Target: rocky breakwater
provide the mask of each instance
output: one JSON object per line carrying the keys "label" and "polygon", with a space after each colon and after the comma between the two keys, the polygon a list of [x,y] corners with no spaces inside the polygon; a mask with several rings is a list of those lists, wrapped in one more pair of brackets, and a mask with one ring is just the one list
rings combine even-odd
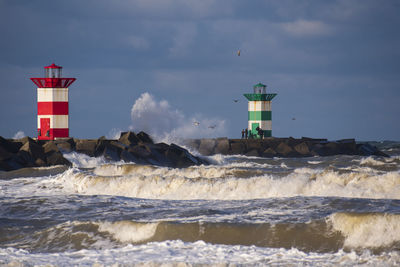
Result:
{"label": "rocky breakwater", "polygon": [[28,167],[42,167],[58,165],[73,165],[63,155],[63,153],[77,152],[85,154],[92,157],[103,157],[108,160],[113,161],[117,161],[134,162],[140,164],[151,164],[161,166],[181,168],[195,165],[208,164],[205,160],[194,156],[185,149],[175,144],[154,143],[150,136],[143,132],[136,134],[133,132],[123,132],[118,140],[110,140],[103,137],[96,139],[77,139],[71,138],[52,141],[37,140],[27,137],[16,140],[0,137],[0,171],[10,171]]}
{"label": "rocky breakwater", "polygon": [[280,138],[271,137],[263,139],[230,139],[226,138],[208,139],[195,139],[185,140],[184,145],[189,148],[199,151],[200,154],[205,155],[221,154],[226,155],[234,155],[236,154],[250,156],[266,157],[270,158],[275,157],[301,157],[324,156],[329,156],[342,154],[347,155],[357,155],[368,156],[373,155],[387,157],[389,156],[367,143],[358,143],[353,139],[346,139],[334,141],[329,141],[326,139],[317,139],[304,137],[297,139],[291,137],[287,138]]}

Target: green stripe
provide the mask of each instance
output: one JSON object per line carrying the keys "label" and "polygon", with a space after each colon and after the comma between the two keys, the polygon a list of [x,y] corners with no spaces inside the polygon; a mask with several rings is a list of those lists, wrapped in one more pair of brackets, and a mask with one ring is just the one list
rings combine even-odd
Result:
{"label": "green stripe", "polygon": [[264,133],[264,137],[271,137],[272,135],[272,130],[265,130]]}
{"label": "green stripe", "polygon": [[[263,137],[271,137],[272,135],[272,131],[270,130],[263,130]],[[259,138],[261,137],[257,134],[259,133],[254,130],[253,130],[249,132],[253,135],[253,138]]]}
{"label": "green stripe", "polygon": [[272,118],[272,112],[270,111],[248,111],[248,118],[249,122],[251,120],[256,121],[254,120],[262,121],[271,120]]}
{"label": "green stripe", "polygon": [[270,101],[278,94],[273,93],[271,94],[244,94],[245,97],[250,101]]}

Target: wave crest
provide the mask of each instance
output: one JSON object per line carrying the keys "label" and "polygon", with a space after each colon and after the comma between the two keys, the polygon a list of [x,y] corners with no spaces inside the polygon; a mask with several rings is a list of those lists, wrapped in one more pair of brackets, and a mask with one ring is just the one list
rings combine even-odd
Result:
{"label": "wave crest", "polygon": [[349,213],[335,213],[330,216],[329,220],[332,224],[334,230],[339,231],[345,236],[344,246],[352,248],[362,247],[373,248],[386,247],[400,242],[400,215],[396,214],[379,214],[367,213],[363,214]]}

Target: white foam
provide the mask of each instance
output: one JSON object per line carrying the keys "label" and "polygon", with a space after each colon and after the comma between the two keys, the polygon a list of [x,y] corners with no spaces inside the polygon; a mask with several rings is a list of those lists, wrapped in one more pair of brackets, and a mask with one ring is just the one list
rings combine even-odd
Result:
{"label": "white foam", "polygon": [[94,170],[95,175],[83,173],[76,169],[71,169],[58,176],[56,180],[67,192],[92,195],[101,194],[143,198],[168,199],[248,199],[278,197],[307,196],[330,196],[372,198],[383,198],[400,199],[400,174],[396,172],[390,172],[382,174],[370,173],[346,173],[342,174],[332,171],[320,171],[307,168],[300,168],[283,177],[278,177],[255,170],[252,178],[241,178],[235,177],[243,170],[235,168],[210,166],[199,166],[181,169],[166,168],[136,165],[103,165]]}
{"label": "white foam", "polygon": [[387,164],[383,159],[383,161],[375,158],[371,156],[371,157],[362,158],[360,162],[360,165],[364,165],[381,166]]}
{"label": "white foam", "polygon": [[366,251],[360,254],[353,252],[345,252],[341,250],[335,253],[325,253],[303,252],[296,249],[266,248],[251,246],[234,246],[210,244],[200,241],[189,243],[184,242],[179,241],[169,241],[148,243],[144,245],[129,245],[120,248],[93,250],[68,251],[56,253],[31,253],[26,250],[10,248],[0,248],[0,264],[7,266],[118,266],[190,266],[202,264],[216,266],[256,265],[279,266],[352,266],[358,265],[367,266],[397,266],[400,260],[400,254],[395,251],[376,255]]}
{"label": "white foam", "polygon": [[345,247],[355,248],[359,247],[366,248],[373,248],[377,247],[388,246],[396,242],[400,242],[400,215],[394,214],[363,214],[341,213],[335,213],[330,216],[328,221],[332,223],[333,229],[342,233],[345,237]]}
{"label": "white foam", "polygon": [[69,152],[71,153],[67,153],[63,154],[64,157],[72,163],[74,167],[83,168],[93,168],[102,164],[106,164],[108,162],[103,158],[105,157],[91,157],[85,154],[83,154],[75,152]]}
{"label": "white foam", "polygon": [[140,223],[128,221],[118,221],[116,222],[99,222],[99,231],[104,232],[104,231],[110,233],[113,237],[119,241],[124,243],[128,243],[132,242],[135,243],[146,240],[150,238],[155,234],[158,224],[159,223]]}

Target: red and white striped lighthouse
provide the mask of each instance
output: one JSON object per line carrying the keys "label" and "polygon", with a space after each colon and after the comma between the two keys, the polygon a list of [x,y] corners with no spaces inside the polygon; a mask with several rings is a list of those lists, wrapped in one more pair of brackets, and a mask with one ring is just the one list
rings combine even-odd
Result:
{"label": "red and white striped lighthouse", "polygon": [[62,78],[62,67],[54,64],[44,67],[45,71],[45,78],[30,78],[38,86],[37,91],[38,112],[37,116],[38,138],[40,140],[52,140],[60,138],[69,138],[69,120],[68,97],[68,87],[77,79],[73,78]]}

